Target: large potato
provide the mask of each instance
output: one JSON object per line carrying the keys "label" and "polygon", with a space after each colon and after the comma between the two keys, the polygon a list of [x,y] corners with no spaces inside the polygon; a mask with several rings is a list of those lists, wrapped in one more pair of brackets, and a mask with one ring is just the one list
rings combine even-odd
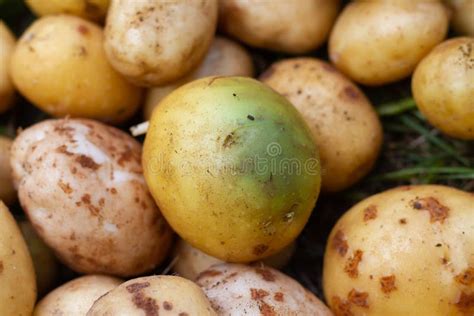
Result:
{"label": "large potato", "polygon": [[252,46],[295,54],[308,52],[317,48],[325,42],[338,12],[340,0],[302,0],[280,1],[242,0],[219,0],[219,26],[225,32]]}
{"label": "large potato", "polygon": [[14,36],[5,24],[0,20],[0,86],[0,114],[6,111],[13,104],[15,92],[13,84],[11,79],[9,66],[11,57],[14,49],[16,40]]}
{"label": "large potato", "polygon": [[144,116],[146,120],[150,119],[153,110],[164,97],[180,86],[193,80],[208,76],[253,76],[254,69],[251,57],[243,46],[223,37],[216,36],[212,42],[210,47],[204,59],[194,71],[177,81],[166,85],[152,88],[148,90],[144,107]]}
{"label": "large potato", "polygon": [[136,275],[152,269],[159,264],[166,255],[171,241],[171,232],[148,192],[143,176],[140,162],[141,146],[130,136],[116,129],[91,120],[69,119],[43,121],[23,131],[13,143],[11,162],[21,204],[39,235],[56,253],[64,263],[74,270],[83,273],[93,273],[123,276]]}
{"label": "large potato", "polygon": [[365,95],[350,81],[329,64],[313,58],[297,58],[283,60],[272,65],[259,79],[286,97],[299,110],[312,132],[318,146],[323,170],[322,177],[322,190],[332,192],[343,190],[358,181],[370,171],[374,164],[379,152],[382,142],[382,128],[377,115]]}
{"label": "large potato", "polygon": [[329,237],[324,259],[323,286],[327,301],[336,315],[360,315],[413,316],[428,315],[432,316],[457,315],[463,316],[474,315],[474,195],[449,187],[430,185],[421,185],[396,188],[367,198],[350,209],[336,224]]}
{"label": "large potato", "polygon": [[11,70],[13,80],[19,91],[35,105],[44,111],[54,116],[61,116],[86,117],[114,123],[120,122],[128,118],[137,110],[140,100],[140,90],[129,83],[116,72],[112,68],[108,62],[103,49],[103,32],[98,26],[88,21],[74,16],[59,15],[40,18],[31,25],[22,36],[12,56]]}
{"label": "large potato", "polygon": [[448,28],[448,12],[438,0],[398,0],[394,1],[374,0],[372,1],[355,1],[348,4],[338,18],[330,36],[329,45],[330,59],[341,71],[354,80],[365,85],[380,85],[399,80],[410,75],[418,63],[432,48],[443,40]]}
{"label": "large potato", "polygon": [[102,316],[106,315],[123,316],[140,316],[144,315],[151,316],[190,316],[194,315],[199,316],[209,316],[216,315],[209,302],[201,289],[194,283],[181,277],[160,275],[160,276],[143,277],[130,280],[122,284],[97,300],[87,314],[87,316]]}
{"label": "large potato", "polygon": [[36,15],[40,16],[64,13],[79,16],[90,20],[97,21],[103,20],[106,15],[110,0],[25,0],[28,6]]}
{"label": "large potato", "polygon": [[217,21],[217,0],[169,1],[145,0],[140,1],[112,0],[107,18],[105,33],[105,49],[108,57],[114,68],[136,84],[146,86],[153,86],[162,85],[176,80],[192,70],[204,58],[213,38]]}
{"label": "large potato", "polygon": [[454,29],[461,34],[469,35],[470,36],[474,36],[474,1],[470,0],[445,0],[449,5],[452,10],[452,16],[451,23]]}
{"label": "large potato", "polygon": [[427,117],[428,121],[443,132],[453,137],[474,140],[474,37],[461,37],[448,40],[439,45],[426,57],[422,61],[416,69],[412,79],[412,91],[418,107],[423,114]]}
{"label": "large potato", "polygon": [[276,253],[292,242],[302,230],[314,207],[320,189],[320,168],[317,148],[309,129],[296,109],[283,97],[268,87],[251,78],[237,77],[209,77],[194,81],[179,88],[165,98],[153,113],[145,142],[143,156],[144,173],[151,192],[169,223],[179,235],[193,246],[210,255],[225,261],[236,262],[247,262],[256,261]]}
{"label": "large potato", "polygon": [[4,136],[0,136],[0,200],[9,205],[13,203],[16,199],[16,191],[14,187],[11,171],[10,161],[10,151],[12,140]]}
{"label": "large potato", "polygon": [[95,301],[122,283],[121,279],[99,275],[89,275],[80,277],[68,282],[57,288],[42,299],[36,306],[34,312],[34,316],[54,316],[58,315],[65,316],[85,316]]}
{"label": "large potato", "polygon": [[0,200],[0,314],[7,316],[31,316],[36,298],[36,286],[34,269],[32,260],[25,242],[17,225],[13,217],[5,205]]}

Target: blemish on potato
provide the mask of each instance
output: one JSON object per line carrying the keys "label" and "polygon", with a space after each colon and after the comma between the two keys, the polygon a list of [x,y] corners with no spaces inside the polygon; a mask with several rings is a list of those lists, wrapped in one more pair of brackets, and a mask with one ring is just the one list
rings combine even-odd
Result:
{"label": "blemish on potato", "polygon": [[334,295],[331,301],[332,303],[332,308],[335,315],[336,316],[353,316],[353,314],[351,310],[351,304],[349,301],[343,300],[339,297]]}
{"label": "blemish on potato", "polygon": [[352,278],[357,278],[358,276],[358,266],[360,262],[361,260],[362,262],[363,252],[359,249],[357,250],[356,250],[352,257],[349,258],[344,268],[344,271]]}
{"label": "blemish on potato", "polygon": [[172,310],[173,308],[173,304],[171,302],[165,301],[163,303],[163,308],[168,311]]}
{"label": "blemish on potato", "polygon": [[273,282],[276,280],[276,276],[268,269],[259,267],[255,269],[255,270],[257,274],[261,275],[264,280],[269,282]]}
{"label": "blemish on potato", "polygon": [[430,223],[438,222],[443,223],[448,216],[449,208],[443,205],[436,199],[432,197],[425,198],[418,198],[412,202],[413,209],[424,211],[428,211],[430,215]]}
{"label": "blemish on potato", "polygon": [[62,145],[57,148],[56,147],[56,152],[67,155],[67,156],[71,156],[74,155],[74,154],[68,151],[67,152],[67,147],[66,145]]}
{"label": "blemish on potato", "polygon": [[4,266],[2,261],[0,261],[0,274],[2,274],[4,269]]}
{"label": "blemish on potato", "polygon": [[468,294],[463,291],[460,295],[457,302],[455,304],[458,309],[464,313],[468,314],[466,313],[474,312],[474,293]]}
{"label": "blemish on potato", "polygon": [[334,236],[333,238],[332,245],[333,249],[334,249],[343,257],[345,256],[348,250],[348,244],[346,240],[345,239],[344,233],[340,230],[338,230]]}
{"label": "blemish on potato", "polygon": [[404,218],[401,218],[399,221],[399,222],[401,225],[405,225],[407,222],[408,221]]}
{"label": "blemish on potato", "polygon": [[377,216],[377,209],[375,205],[371,205],[364,209],[364,214],[363,218],[364,222],[375,219]]}
{"label": "blemish on potato", "polygon": [[133,294],[132,301],[135,305],[138,308],[143,310],[144,311],[146,316],[158,316],[159,307],[154,299],[150,297],[147,297],[140,291]]}
{"label": "blemish on potato", "polygon": [[80,24],[77,28],[77,30],[80,34],[85,35],[86,35],[90,32],[89,31],[88,27],[82,24]]}
{"label": "blemish on potato", "polygon": [[263,301],[260,301],[259,304],[259,309],[262,316],[277,316],[277,315],[274,310],[274,308]]}
{"label": "blemish on potato", "polygon": [[281,292],[276,292],[274,295],[274,299],[279,302],[283,302],[284,300],[284,294]]}
{"label": "blemish on potato", "polygon": [[474,284],[474,267],[469,267],[463,272],[457,275],[455,278],[456,281],[464,285],[470,286],[470,285]]}
{"label": "blemish on potato", "polygon": [[217,276],[222,274],[222,272],[215,270],[207,270],[202,272],[198,275],[198,276],[196,280],[198,280],[204,277],[212,277]]}
{"label": "blemish on potato", "polygon": [[234,137],[234,132],[230,132],[232,133],[228,134],[224,140],[223,145],[221,145],[225,148],[230,148],[236,141],[236,139]]}
{"label": "blemish on potato", "polygon": [[369,307],[368,300],[369,294],[366,292],[358,292],[357,290],[353,289],[349,292],[348,297],[349,302],[353,304],[364,308],[368,308]]}
{"label": "blemish on potato", "polygon": [[100,166],[99,164],[95,163],[95,161],[91,158],[85,155],[80,155],[74,160],[77,162],[84,168],[88,168],[93,170],[97,170]]}
{"label": "blemish on potato", "polygon": [[180,312],[178,316],[189,316],[189,314],[185,312],[181,312],[181,314]]}
{"label": "blemish on potato", "polygon": [[350,86],[346,86],[343,91],[346,96],[353,100],[355,100],[359,98],[359,93],[354,87]]}
{"label": "blemish on potato", "polygon": [[262,255],[264,253],[268,250],[269,246],[268,245],[260,244],[253,248],[253,254],[257,255],[258,256]]}
{"label": "blemish on potato", "polygon": [[59,180],[58,183],[58,185],[65,194],[69,194],[73,192],[72,188],[71,188],[69,183],[65,183],[61,180]]}
{"label": "blemish on potato", "polygon": [[386,294],[388,294],[393,291],[397,289],[397,288],[395,284],[396,278],[394,275],[388,275],[390,276],[385,276],[380,278],[380,283],[382,292]]}
{"label": "blemish on potato", "polygon": [[252,288],[250,290],[251,294],[251,298],[254,300],[260,300],[269,295],[269,292],[266,291],[262,289],[258,289]]}

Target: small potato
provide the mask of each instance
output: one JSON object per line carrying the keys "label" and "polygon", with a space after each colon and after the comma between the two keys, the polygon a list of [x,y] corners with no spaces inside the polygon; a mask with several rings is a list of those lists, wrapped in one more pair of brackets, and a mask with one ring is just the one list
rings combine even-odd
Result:
{"label": "small potato", "polygon": [[226,33],[252,46],[294,54],[306,53],[319,47],[325,42],[338,12],[340,4],[340,0],[302,0],[280,1],[242,0],[219,0],[219,27]]}
{"label": "small potato", "polygon": [[474,315],[474,195],[450,187],[431,185],[420,185],[395,188],[367,198],[354,206],[340,218],[330,234],[324,258],[323,285],[326,300],[336,315],[356,315],[413,316],[428,315],[432,316],[457,315],[461,316]]}
{"label": "small potato", "polygon": [[11,69],[13,81],[20,92],[34,104],[42,110],[54,116],[67,116],[92,118],[113,123],[122,122],[131,116],[138,108],[141,94],[140,89],[131,85],[114,70],[108,62],[103,49],[103,33],[100,27],[86,20],[77,17],[65,15],[47,16],[35,21],[21,37],[12,57]]}
{"label": "small potato", "polygon": [[461,34],[465,35],[474,36],[474,0],[445,0],[448,4],[452,11],[452,18],[451,23],[454,29]]}
{"label": "small potato", "polygon": [[91,120],[75,119],[45,120],[26,129],[16,138],[12,147],[11,162],[21,204],[40,237],[51,247],[64,263],[77,272],[126,276],[135,275],[151,270],[161,262],[166,255],[171,243],[171,231],[155,204],[148,191],[143,177],[140,159],[141,153],[141,145],[128,135],[116,129]]}
{"label": "small potato", "polygon": [[4,202],[5,204],[10,205],[16,200],[16,190],[15,190],[12,178],[10,162],[10,151],[12,140],[4,136],[0,136],[0,200]]}
{"label": "small potato", "polygon": [[448,12],[439,0],[397,0],[393,1],[377,0],[371,1],[354,1],[348,4],[338,18],[330,36],[329,45],[329,53],[331,61],[346,75],[357,82],[367,85],[375,86],[397,81],[410,75],[418,63],[430,50],[444,39],[448,28]]}
{"label": "small potato", "polygon": [[359,180],[369,172],[373,166],[380,150],[383,138],[381,124],[377,115],[367,98],[354,84],[329,64],[314,58],[296,58],[283,60],[272,65],[259,79],[287,98],[300,112],[311,130],[319,149],[322,167],[322,190],[329,192],[335,192],[343,190]]}
{"label": "small potato", "polygon": [[57,288],[42,299],[36,306],[34,312],[34,316],[53,316],[57,315],[72,316],[85,316],[88,311],[97,299],[121,284],[123,281],[119,279],[107,276],[99,275],[90,275],[81,277],[68,282]]}
{"label": "small potato", "polygon": [[181,277],[164,275],[143,277],[130,280],[122,284],[97,300],[87,314],[87,316],[102,316],[106,315],[123,316],[139,316],[146,315],[150,316],[154,315],[167,316],[176,315],[187,316],[185,315],[207,316],[216,315],[209,302],[201,289],[194,283]]}
{"label": "small potato", "polygon": [[172,82],[182,77],[195,68],[204,57],[211,43],[215,31],[217,20],[217,0],[175,1],[167,1],[145,0],[138,1],[118,0],[112,0],[107,18],[105,32],[105,49],[110,62],[114,68],[136,84],[144,86],[157,86]]}
{"label": "small potato", "polygon": [[453,137],[469,140],[474,140],[474,37],[460,37],[448,40],[439,45],[427,56],[422,61],[416,69],[412,79],[412,91],[418,107],[423,114],[427,117],[428,121],[443,132]]}
{"label": "small potato", "polygon": [[27,5],[36,15],[40,16],[65,13],[63,14],[70,14],[94,21],[102,21],[106,15],[110,0],[26,0]]}
{"label": "small potato", "polygon": [[14,49],[16,40],[12,33],[4,23],[0,20],[0,87],[0,114],[4,112],[12,106],[14,99],[15,93],[14,86],[11,79],[10,74],[9,66],[11,57]]}
{"label": "small potato", "polygon": [[251,57],[243,46],[223,37],[216,36],[213,41],[204,59],[198,67],[191,73],[177,81],[170,84],[149,89],[146,98],[144,108],[144,116],[146,120],[150,119],[153,110],[164,97],[180,86],[193,80],[208,76],[243,76],[252,77],[254,73],[254,69]]}
{"label": "small potato", "polygon": [[0,314],[6,316],[31,316],[36,298],[36,286],[34,269],[32,260],[28,251],[28,248],[14,219],[5,205],[0,200]]}
{"label": "small potato", "polygon": [[197,280],[198,285],[202,287],[204,291],[218,315],[300,315],[323,316],[332,316],[331,312],[319,299],[293,279],[278,271],[264,266],[250,266],[235,264],[218,264],[201,273]]}

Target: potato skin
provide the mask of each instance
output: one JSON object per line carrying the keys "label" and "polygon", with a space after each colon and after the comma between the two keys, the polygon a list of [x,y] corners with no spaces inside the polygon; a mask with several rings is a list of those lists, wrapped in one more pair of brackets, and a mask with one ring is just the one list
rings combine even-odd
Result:
{"label": "potato skin", "polygon": [[438,0],[399,0],[395,1],[375,0],[373,1],[354,1],[348,4],[339,16],[330,35],[329,44],[329,54],[331,60],[339,70],[355,81],[367,85],[375,86],[397,81],[410,75],[418,63],[432,48],[443,40],[447,32],[448,26],[448,18],[447,11]]}
{"label": "potato skin", "polygon": [[58,14],[70,14],[94,21],[102,21],[106,15],[110,0],[46,0],[48,1],[40,0],[26,0],[25,2],[32,11],[38,16]]}
{"label": "potato skin", "polygon": [[463,35],[474,36],[474,18],[473,14],[474,10],[474,1],[470,0],[445,0],[452,10],[452,16],[451,23],[454,29],[458,32]]}
{"label": "potato skin", "polygon": [[190,281],[180,277],[167,275],[157,275],[155,276],[143,277],[130,280],[122,284],[97,300],[88,312],[87,316],[119,315],[128,316],[157,315],[159,310],[159,316],[191,315],[208,316],[214,316],[216,315],[209,302],[201,289],[197,285]]}
{"label": "potato skin", "polygon": [[86,275],[88,276],[79,277],[62,285],[51,292],[46,296],[36,305],[33,316],[48,316],[57,315],[80,316],[84,316],[88,311],[97,299],[121,284],[123,281],[117,278],[101,275]]}
{"label": "potato skin", "polygon": [[323,286],[326,300],[336,315],[347,315],[349,310],[354,315],[405,315],[409,316],[428,315],[460,315],[464,316],[473,314],[474,286],[474,234],[474,195],[450,187],[430,185],[400,187],[372,196],[358,203],[340,218],[330,234],[324,259],[323,278]]}
{"label": "potato skin", "polygon": [[45,120],[26,129],[16,138],[12,147],[11,161],[14,179],[17,184],[20,202],[38,234],[55,252],[64,263],[77,272],[127,276],[136,275],[151,270],[163,260],[170,246],[172,233],[156,206],[148,191],[144,181],[140,161],[141,145],[130,136],[116,129],[92,120],[76,119]]}
{"label": "potato skin", "polygon": [[131,85],[114,70],[108,62],[103,49],[103,33],[100,27],[88,21],[74,16],[58,15],[43,17],[35,21],[26,31],[20,39],[12,57],[11,66],[12,78],[18,90],[35,105],[45,112],[58,117],[66,116],[90,118],[112,123],[119,123],[130,117],[138,108],[141,95],[140,89]]}
{"label": "potato skin", "polygon": [[0,135],[0,200],[9,205],[13,204],[17,200],[16,191],[13,182],[11,172],[12,172],[10,164],[10,149],[12,144],[12,140],[6,137]]}
{"label": "potato skin", "polygon": [[31,316],[36,298],[36,287],[35,274],[32,260],[25,242],[17,225],[13,217],[6,206],[0,200],[0,298],[0,310],[2,315]]}
{"label": "potato skin", "polygon": [[328,192],[335,192],[343,190],[358,181],[370,171],[375,162],[381,147],[383,135],[380,121],[369,101],[360,89],[328,63],[314,58],[294,58],[279,61],[271,66],[266,72],[261,75],[260,80],[287,98],[300,112],[311,130],[319,149],[323,171],[322,176],[322,190]]}
{"label": "potato skin", "polygon": [[9,66],[11,57],[14,50],[16,40],[13,34],[3,22],[4,21],[0,21],[0,88],[0,114],[4,112],[12,106],[14,99],[15,93],[15,89],[13,83],[11,79]]}
{"label": "potato skin", "polygon": [[167,1],[145,0],[140,1],[112,0],[106,22],[104,46],[109,60],[115,69],[137,85],[146,86],[159,86],[177,80],[196,67],[204,57],[211,43],[217,23],[217,0],[175,1]]}
{"label": "potato skin", "polygon": [[420,63],[416,69],[412,79],[412,91],[418,107],[423,114],[427,117],[428,121],[443,132],[453,137],[469,140],[474,140],[474,37],[459,37],[450,39],[442,43],[430,52]]}
{"label": "potato skin", "polygon": [[319,47],[325,42],[339,9],[340,0],[302,0],[280,1],[242,0],[219,0],[219,27],[226,33],[252,46],[294,54],[306,53]]}

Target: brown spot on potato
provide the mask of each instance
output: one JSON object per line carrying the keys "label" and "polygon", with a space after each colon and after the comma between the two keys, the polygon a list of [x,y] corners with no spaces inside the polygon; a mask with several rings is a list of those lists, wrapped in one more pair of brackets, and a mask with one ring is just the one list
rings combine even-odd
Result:
{"label": "brown spot on potato", "polygon": [[3,263],[4,262],[0,261],[0,274],[3,273],[4,267]]}
{"label": "brown spot on potato", "polygon": [[138,308],[144,311],[146,316],[158,316],[159,307],[154,299],[150,297],[147,297],[140,291],[133,294],[132,301],[135,305]]}
{"label": "brown spot on potato", "polygon": [[62,145],[57,148],[56,147],[56,152],[67,155],[67,156],[71,156],[74,155],[74,154],[68,151],[67,152],[67,147],[66,145]]}
{"label": "brown spot on potato", "polygon": [[224,140],[223,145],[221,145],[225,148],[229,148],[234,144],[236,143],[236,138],[234,136],[234,132],[230,132],[232,133],[228,134]]}
{"label": "brown spot on potato", "polygon": [[474,293],[466,294],[468,293],[462,292],[461,293],[457,301],[455,304],[458,309],[467,315],[467,314],[472,313],[474,313]]}
{"label": "brown spot on potato", "polygon": [[455,280],[460,283],[468,286],[474,284],[474,267],[469,267],[463,272],[455,277]]}
{"label": "brown spot on potato", "polygon": [[358,266],[360,262],[361,260],[362,262],[363,252],[359,249],[357,250],[356,250],[352,257],[349,258],[344,268],[344,271],[352,278],[357,278],[358,276]]}
{"label": "brown spot on potato", "polygon": [[222,272],[215,270],[210,269],[202,272],[198,275],[197,280],[198,280],[204,277],[212,277],[217,276],[222,274]]}
{"label": "brown spot on potato", "polygon": [[65,194],[69,194],[73,192],[72,188],[70,187],[69,183],[65,183],[61,180],[59,180],[58,183],[58,185]]}
{"label": "brown spot on potato", "polygon": [[79,163],[83,168],[88,168],[93,170],[97,170],[100,166],[100,165],[94,162],[94,160],[89,157],[85,155],[80,155],[76,157],[75,161]]}
{"label": "brown spot on potato", "polygon": [[165,301],[163,303],[163,308],[168,311],[172,310],[173,308],[173,304],[171,302]]}
{"label": "brown spot on potato", "polygon": [[333,313],[334,311],[335,316],[352,316],[354,315],[351,310],[351,303],[348,301],[344,300],[337,296],[333,296],[331,301],[332,305]]}
{"label": "brown spot on potato", "polygon": [[89,33],[89,29],[86,25],[80,24],[77,28],[77,30],[80,34],[85,35],[87,35]]}
{"label": "brown spot on potato", "polygon": [[178,316],[189,316],[189,314],[185,312],[181,312],[181,314],[180,312]]}
{"label": "brown spot on potato", "polygon": [[349,292],[348,297],[348,301],[353,304],[364,308],[368,308],[369,307],[368,300],[369,294],[366,292],[358,292],[357,290],[353,289]]}
{"label": "brown spot on potato", "polygon": [[366,222],[370,220],[372,220],[376,218],[377,216],[377,209],[375,205],[371,205],[366,208],[365,207],[363,219]]}
{"label": "brown spot on potato", "polygon": [[351,99],[354,100],[358,99],[360,96],[360,95],[356,88],[352,86],[346,86],[343,91],[344,91],[344,94]]}
{"label": "brown spot on potato", "polygon": [[345,256],[348,250],[348,244],[346,240],[345,239],[344,233],[340,230],[338,230],[334,236],[333,238],[332,245],[333,249],[334,249],[343,257]]}
{"label": "brown spot on potato", "polygon": [[264,280],[270,282],[274,282],[276,278],[275,274],[267,268],[259,267],[255,269],[255,270],[257,274],[261,275]]}
{"label": "brown spot on potato", "polygon": [[430,223],[438,222],[443,223],[448,216],[449,208],[441,204],[438,200],[433,197],[429,197],[425,198],[418,198],[412,202],[413,209],[424,211],[428,211],[430,215]]}
{"label": "brown spot on potato", "polygon": [[110,191],[112,194],[116,194],[117,192],[116,188],[111,188]]}
{"label": "brown spot on potato", "polygon": [[269,292],[266,291],[262,289],[258,289],[252,288],[250,290],[251,294],[251,298],[254,300],[260,300],[269,295]]}
{"label": "brown spot on potato", "polygon": [[262,316],[275,316],[277,315],[275,311],[274,312],[274,307],[273,307],[269,305],[265,302],[264,301],[260,301],[259,304],[259,309]]}
{"label": "brown spot on potato", "polygon": [[90,204],[91,202],[91,198],[90,194],[85,194],[81,197],[81,201],[86,204]]}
{"label": "brown spot on potato", "polygon": [[119,165],[123,167],[126,163],[131,161],[134,155],[132,150],[129,148],[128,148],[123,152],[121,153],[119,158],[117,162],[118,162]]}
{"label": "brown spot on potato", "polygon": [[408,221],[404,218],[401,218],[399,221],[399,222],[401,225],[405,225],[407,222]]}
{"label": "brown spot on potato", "polygon": [[144,282],[142,283],[133,283],[129,285],[126,286],[127,291],[130,293],[135,293],[141,290],[150,286],[150,283],[148,282]]}
{"label": "brown spot on potato", "polygon": [[397,288],[395,284],[396,279],[395,275],[388,275],[390,276],[385,276],[380,278],[380,283],[382,292],[386,294],[388,294],[393,291],[397,289]]}
{"label": "brown spot on potato", "polygon": [[283,302],[284,300],[284,294],[281,292],[276,292],[274,295],[274,299],[279,302]]}
{"label": "brown spot on potato", "polygon": [[264,253],[268,250],[269,246],[268,245],[260,244],[253,248],[253,254],[257,255],[258,256],[262,255]]}

